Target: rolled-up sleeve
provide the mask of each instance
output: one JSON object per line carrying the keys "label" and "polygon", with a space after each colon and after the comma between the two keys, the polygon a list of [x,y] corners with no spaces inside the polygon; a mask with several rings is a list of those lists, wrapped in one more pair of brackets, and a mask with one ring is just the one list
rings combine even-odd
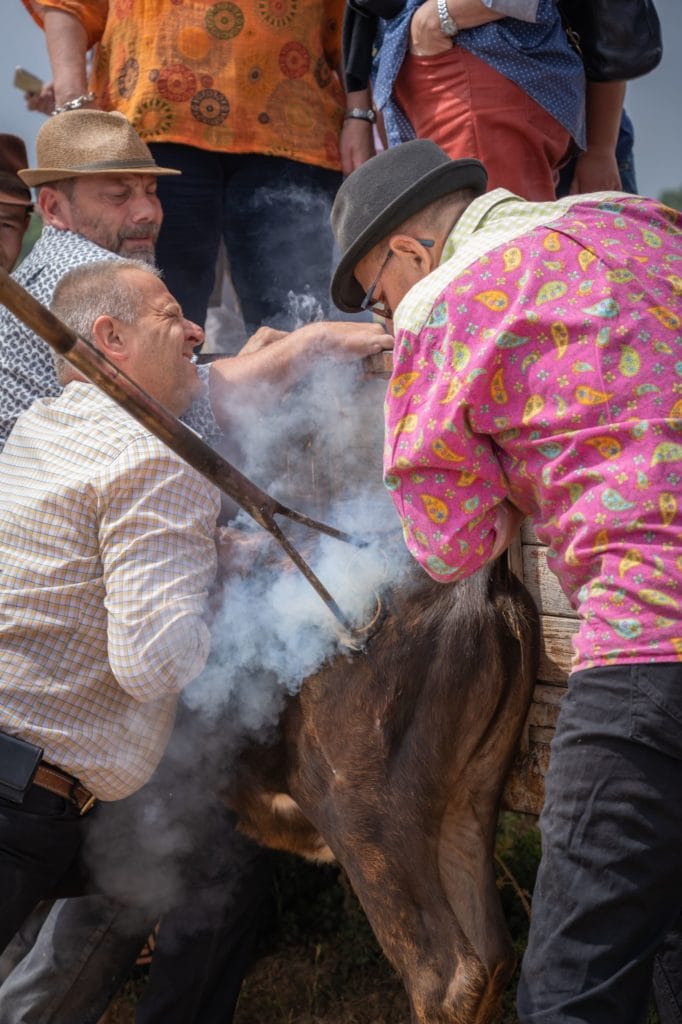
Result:
{"label": "rolled-up sleeve", "polygon": [[153,437],[135,439],[107,471],[107,479],[100,482],[100,543],[107,615],[108,653],[111,669],[122,689],[143,703],[179,691],[203,670],[210,648],[209,630],[205,620],[209,587],[214,583],[217,564],[215,527],[219,506],[218,491]]}

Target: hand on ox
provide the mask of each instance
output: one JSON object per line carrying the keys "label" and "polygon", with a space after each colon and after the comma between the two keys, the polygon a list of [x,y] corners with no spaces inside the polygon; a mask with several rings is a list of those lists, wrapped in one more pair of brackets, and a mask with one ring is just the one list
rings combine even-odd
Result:
{"label": "hand on ox", "polygon": [[294,334],[305,335],[304,343],[310,346],[309,350],[318,355],[327,356],[342,362],[357,360],[393,348],[395,339],[385,331],[384,325],[371,322],[319,322],[306,325]]}
{"label": "hand on ox", "polygon": [[218,582],[230,575],[247,576],[253,569],[255,562],[273,558],[281,550],[271,534],[261,529],[254,531],[228,526],[221,526],[216,529],[215,539],[218,557]]}
{"label": "hand on ox", "polygon": [[[247,577],[256,571],[266,569],[277,573],[298,571],[289,557],[283,550],[274,537],[264,529],[248,530],[231,526],[221,526],[216,529],[215,537],[218,559],[218,566],[215,591],[211,603],[212,610],[217,611],[222,605],[222,586],[228,582],[231,576]],[[296,542],[296,548],[306,561],[311,561],[319,542],[315,537]]]}
{"label": "hand on ox", "polygon": [[209,378],[209,391],[212,410],[221,429],[231,431],[235,425],[234,410],[240,401],[248,400],[254,407],[257,403],[268,406],[280,395],[307,375],[315,367],[317,359],[328,357],[341,361],[355,361],[393,347],[393,338],[384,331],[383,326],[373,323],[315,322],[276,338],[270,328],[263,328],[252,337],[253,345],[244,347],[237,356],[218,359],[211,363]]}

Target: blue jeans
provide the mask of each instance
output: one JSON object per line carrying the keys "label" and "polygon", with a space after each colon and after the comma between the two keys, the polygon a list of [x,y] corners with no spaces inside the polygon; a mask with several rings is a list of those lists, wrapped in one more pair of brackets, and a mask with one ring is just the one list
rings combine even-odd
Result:
{"label": "blue jeans", "polygon": [[640,1024],[644,1021],[653,978],[659,1011],[664,1022],[681,1021],[682,947],[679,933],[682,893],[682,664],[600,667],[576,673],[569,680],[552,745],[544,808],[541,816],[542,858],[533,898],[531,926],[518,995],[519,1020],[524,1024]]}
{"label": "blue jeans", "polygon": [[165,213],[157,247],[157,260],[169,289],[180,302],[187,317],[203,326],[215,278],[220,239],[224,239],[233,283],[249,334],[263,324],[287,330],[328,314],[333,245],[329,216],[333,200],[342,179],[340,173],[280,157],[246,154],[218,153],[176,143],[152,143],[150,147],[159,165],[180,169],[183,175],[158,178],[158,193]]}

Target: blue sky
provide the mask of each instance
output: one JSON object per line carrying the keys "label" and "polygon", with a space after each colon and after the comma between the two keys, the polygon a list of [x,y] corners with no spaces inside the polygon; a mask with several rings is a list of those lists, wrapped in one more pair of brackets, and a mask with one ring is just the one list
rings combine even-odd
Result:
{"label": "blue sky", "polygon": [[[655,0],[664,32],[664,55],[661,65],[651,74],[629,84],[626,106],[634,122],[636,135],[635,158],[640,192],[657,196],[662,189],[682,187],[682,4],[677,0]],[[34,140],[43,116],[26,111],[22,94],[12,87],[14,67],[19,64],[46,79],[50,77],[49,66],[42,33],[31,20],[19,0],[2,0],[3,27],[0,36],[0,94],[2,98],[1,130],[20,134],[27,143],[31,163],[34,158]]]}

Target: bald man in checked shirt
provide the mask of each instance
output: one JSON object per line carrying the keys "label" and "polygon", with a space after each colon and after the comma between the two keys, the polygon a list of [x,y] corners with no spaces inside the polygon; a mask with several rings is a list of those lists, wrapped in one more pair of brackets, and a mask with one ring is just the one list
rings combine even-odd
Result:
{"label": "bald man in checked shirt", "polygon": [[[58,397],[37,400],[19,419],[0,458],[0,543],[3,553],[0,587],[0,754],[0,853],[0,950],[4,947],[37,901],[57,893],[77,864],[85,831],[96,828],[101,802],[119,801],[140,789],[150,779],[166,747],[181,689],[201,672],[210,649],[206,604],[217,566],[215,535],[219,491],[64,361],[57,368],[64,389]],[[65,276],[56,292],[54,307],[58,314],[176,415],[181,415],[203,388],[191,355],[202,334],[184,315],[155,272],[129,260],[85,265]],[[6,737],[43,748],[38,774],[22,796],[1,785],[10,782],[17,764]]]}

